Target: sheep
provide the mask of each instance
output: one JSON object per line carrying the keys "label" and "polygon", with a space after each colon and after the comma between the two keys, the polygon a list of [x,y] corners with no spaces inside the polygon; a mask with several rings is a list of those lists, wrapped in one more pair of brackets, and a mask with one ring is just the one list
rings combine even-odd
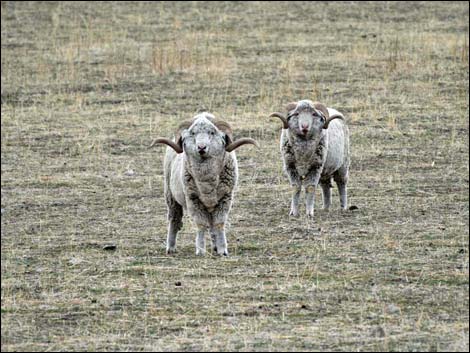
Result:
{"label": "sheep", "polygon": [[305,185],[306,195],[306,212],[309,219],[314,217],[315,191],[319,182],[322,189],[324,210],[328,210],[331,204],[331,177],[335,180],[339,190],[341,207],[343,211],[347,209],[347,186],[349,175],[350,158],[349,147],[349,131],[342,114],[334,109],[328,108],[321,103],[308,100],[302,100],[297,102],[289,103],[286,107],[287,115],[277,112],[273,113],[268,117],[277,117],[282,121],[283,125],[280,142],[280,146],[284,169],[293,189],[290,212],[290,216],[299,217],[299,202],[302,185]]}
{"label": "sheep", "polygon": [[227,243],[225,233],[225,226],[232,203],[234,189],[238,180],[238,169],[237,160],[234,150],[245,144],[252,144],[258,146],[257,142],[250,138],[243,138],[233,141],[233,133],[229,124],[216,118],[208,112],[202,112],[189,121],[183,122],[179,127],[174,141],[164,138],[157,138],[150,146],[160,143],[168,145],[164,161],[164,194],[168,211],[167,255],[176,252],[176,236],[182,225],[183,210],[187,211],[197,227],[196,244],[196,255],[205,255],[205,232],[210,231],[213,251],[218,255],[228,256]]}

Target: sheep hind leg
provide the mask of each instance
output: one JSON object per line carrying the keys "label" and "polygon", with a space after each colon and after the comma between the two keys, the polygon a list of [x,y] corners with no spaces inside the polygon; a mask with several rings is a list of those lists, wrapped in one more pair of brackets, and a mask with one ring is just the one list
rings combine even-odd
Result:
{"label": "sheep hind leg", "polygon": [[168,224],[167,242],[166,253],[171,254],[176,252],[176,239],[178,231],[182,228],[183,209],[181,205],[173,201],[169,207],[168,216],[169,226]]}
{"label": "sheep hind leg", "polygon": [[346,211],[347,207],[347,185],[348,179],[347,175],[345,176],[339,175],[335,175],[334,178],[336,183],[338,187],[340,199],[341,209]]}
{"label": "sheep hind leg", "polygon": [[217,242],[217,235],[215,231],[211,229],[210,236],[211,234],[211,238],[212,252],[215,254],[217,254],[217,245],[216,240]]}
{"label": "sheep hind leg", "polygon": [[323,209],[328,211],[331,205],[331,180],[326,180],[328,181],[321,181],[322,194],[323,202]]}

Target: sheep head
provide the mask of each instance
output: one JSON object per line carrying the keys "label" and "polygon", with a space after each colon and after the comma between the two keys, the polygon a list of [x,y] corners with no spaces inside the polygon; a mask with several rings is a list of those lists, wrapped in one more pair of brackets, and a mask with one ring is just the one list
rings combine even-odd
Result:
{"label": "sheep head", "polygon": [[224,121],[216,119],[212,114],[204,112],[195,116],[192,120],[184,122],[179,126],[176,134],[175,141],[164,138],[159,138],[154,141],[151,146],[157,143],[165,144],[171,147],[178,153],[182,153],[183,151],[192,157],[201,160],[211,158],[226,152],[231,152],[237,148],[245,144],[252,144],[258,146],[257,142],[250,138],[243,138],[233,141],[233,134],[230,125]]}
{"label": "sheep head", "polygon": [[272,113],[269,117],[278,117],[283,123],[283,129],[289,129],[299,136],[306,139],[310,138],[317,133],[321,132],[322,129],[327,129],[331,121],[337,118],[344,119],[341,114],[335,114],[330,116],[329,112],[325,105],[321,103],[308,100],[300,100],[302,101],[289,103],[286,107],[287,114],[276,112]]}

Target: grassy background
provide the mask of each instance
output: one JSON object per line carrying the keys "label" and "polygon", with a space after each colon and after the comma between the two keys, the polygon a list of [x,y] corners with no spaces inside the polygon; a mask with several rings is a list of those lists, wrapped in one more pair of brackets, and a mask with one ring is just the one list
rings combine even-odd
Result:
{"label": "grassy background", "polygon": [[[469,119],[469,2],[337,3],[267,2],[77,3],[65,2],[15,3],[1,2],[1,351],[26,350],[469,350]],[[195,229],[188,218],[178,239],[178,255],[165,256],[166,221],[162,168],[164,148],[147,149],[155,136],[171,136],[179,121],[193,116],[202,107],[233,123],[236,137],[249,136],[259,140],[262,149],[246,148],[239,149],[240,182],[228,230],[230,258],[195,258]],[[303,98],[320,100],[346,114],[352,136],[350,203],[359,209],[341,214],[336,188],[331,212],[322,212],[320,195],[314,222],[288,218],[290,190],[282,170],[278,145],[280,122],[265,116],[290,101]]]}

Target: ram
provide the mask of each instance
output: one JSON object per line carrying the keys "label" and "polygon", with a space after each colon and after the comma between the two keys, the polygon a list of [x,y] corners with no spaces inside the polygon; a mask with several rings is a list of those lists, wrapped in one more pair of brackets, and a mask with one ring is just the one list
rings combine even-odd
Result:
{"label": "ram", "polygon": [[331,179],[334,179],[339,189],[341,208],[347,209],[347,186],[349,174],[350,157],[349,150],[349,131],[342,114],[334,109],[328,108],[321,103],[304,100],[286,105],[286,114],[276,112],[271,114],[270,117],[278,117],[284,125],[281,135],[281,153],[284,167],[293,190],[290,213],[294,217],[299,216],[299,202],[302,186],[306,189],[306,208],[307,216],[314,217],[315,191],[319,183],[322,189],[324,209],[329,209],[331,202]]}
{"label": "ram", "polygon": [[164,161],[164,193],[168,211],[168,224],[167,246],[166,250],[168,254],[176,252],[176,236],[182,225],[183,210],[186,210],[197,226],[196,245],[196,255],[205,255],[205,235],[207,231],[211,235],[213,251],[219,255],[228,255],[225,231],[225,226],[232,204],[233,194],[238,178],[238,171],[237,160],[234,150],[245,144],[253,144],[257,146],[257,142],[250,138],[243,138],[233,141],[233,133],[229,124],[221,120],[216,119],[212,114],[205,112],[195,116],[191,121],[183,122],[179,127],[174,141],[166,138],[158,138],[152,144],[160,143],[168,145]]}

